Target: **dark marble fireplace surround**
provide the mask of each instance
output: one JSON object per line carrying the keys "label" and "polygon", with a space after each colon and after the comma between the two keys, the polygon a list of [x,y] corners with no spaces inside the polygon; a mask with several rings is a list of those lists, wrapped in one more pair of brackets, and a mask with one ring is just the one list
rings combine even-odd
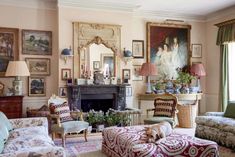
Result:
{"label": "dark marble fireplace surround", "polygon": [[74,110],[76,108],[85,112],[87,112],[91,109],[93,109],[97,111],[101,110],[105,112],[110,108],[112,108],[118,110],[124,110],[126,105],[126,100],[125,85],[72,85],[67,87],[68,91],[68,100],[70,107],[70,109]]}

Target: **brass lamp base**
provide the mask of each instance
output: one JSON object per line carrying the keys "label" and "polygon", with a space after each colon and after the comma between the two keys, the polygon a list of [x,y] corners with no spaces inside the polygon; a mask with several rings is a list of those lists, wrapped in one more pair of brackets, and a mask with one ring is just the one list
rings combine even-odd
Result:
{"label": "brass lamp base", "polygon": [[14,81],[13,82],[14,95],[23,95],[23,92],[22,88],[23,82],[18,78],[20,77],[16,77]]}

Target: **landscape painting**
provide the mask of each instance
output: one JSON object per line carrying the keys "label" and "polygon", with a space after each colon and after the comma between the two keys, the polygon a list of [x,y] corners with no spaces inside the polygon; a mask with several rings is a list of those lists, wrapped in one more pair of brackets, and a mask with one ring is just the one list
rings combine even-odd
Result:
{"label": "landscape painting", "polygon": [[31,75],[50,75],[50,59],[48,58],[27,58],[25,59],[29,70]]}
{"label": "landscape painting", "polygon": [[18,48],[18,40],[19,30],[14,28],[4,28],[0,27],[0,76],[5,76],[5,74],[9,61],[18,60],[19,55]]}
{"label": "landscape painting", "polygon": [[42,96],[46,96],[46,85],[45,78],[43,77],[29,77],[29,96],[34,97]]}
{"label": "landscape painting", "polygon": [[47,31],[29,30],[22,30],[22,52],[23,54],[36,55],[52,55],[52,33],[51,31]]}

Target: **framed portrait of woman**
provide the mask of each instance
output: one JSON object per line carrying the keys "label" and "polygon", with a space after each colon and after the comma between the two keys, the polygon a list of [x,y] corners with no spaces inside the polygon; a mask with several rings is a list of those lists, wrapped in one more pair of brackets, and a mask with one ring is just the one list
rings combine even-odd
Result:
{"label": "framed portrait of woman", "polygon": [[148,22],[147,25],[147,61],[152,63],[155,64],[158,70],[158,73],[156,77],[150,79],[161,80],[159,79],[168,80],[174,80],[177,78],[178,74],[177,69],[186,67],[189,65],[190,51],[190,35],[191,25],[170,24],[164,23],[154,23]]}

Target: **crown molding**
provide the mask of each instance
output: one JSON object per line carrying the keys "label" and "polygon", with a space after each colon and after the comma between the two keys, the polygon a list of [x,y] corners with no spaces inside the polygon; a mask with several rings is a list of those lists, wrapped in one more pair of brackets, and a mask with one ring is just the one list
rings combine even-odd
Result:
{"label": "crown molding", "polygon": [[56,10],[57,8],[57,0],[1,0],[0,3],[0,5],[8,6],[21,7],[28,8],[39,9]]}
{"label": "crown molding", "polygon": [[[108,1],[99,2],[91,0],[58,0],[58,7],[72,7],[79,8],[99,10],[116,11],[128,12],[132,12],[140,7],[139,5],[134,5],[130,3],[129,4],[127,0],[120,1],[122,2],[118,1],[114,2],[115,1]],[[136,2],[139,0],[135,0]]]}
{"label": "crown molding", "polygon": [[142,10],[138,10],[134,12],[134,16],[147,18],[158,19],[172,19],[177,20],[190,21],[205,22],[206,20],[206,16],[199,15],[195,15],[189,14],[179,13],[168,11],[152,11]]}

